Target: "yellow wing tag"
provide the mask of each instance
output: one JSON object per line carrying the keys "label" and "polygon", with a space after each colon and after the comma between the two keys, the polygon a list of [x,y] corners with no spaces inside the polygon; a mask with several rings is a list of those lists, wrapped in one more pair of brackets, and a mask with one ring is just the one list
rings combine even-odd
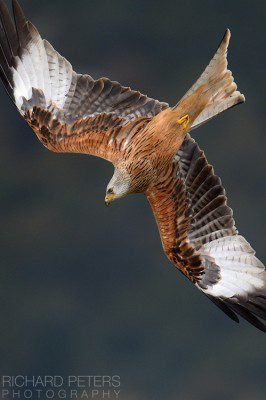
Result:
{"label": "yellow wing tag", "polygon": [[188,114],[187,114],[181,118],[177,121],[179,123],[177,124],[183,125],[184,128],[186,128],[189,123],[190,119]]}

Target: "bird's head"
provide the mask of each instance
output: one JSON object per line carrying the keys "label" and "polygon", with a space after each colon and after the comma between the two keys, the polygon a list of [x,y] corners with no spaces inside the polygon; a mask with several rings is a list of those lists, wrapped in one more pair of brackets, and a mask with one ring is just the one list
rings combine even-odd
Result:
{"label": "bird's head", "polygon": [[108,185],[106,190],[105,203],[107,205],[109,205],[115,200],[125,196],[126,194],[130,193],[131,183],[130,175],[128,173],[125,168],[121,167],[119,168],[115,168],[114,174]]}

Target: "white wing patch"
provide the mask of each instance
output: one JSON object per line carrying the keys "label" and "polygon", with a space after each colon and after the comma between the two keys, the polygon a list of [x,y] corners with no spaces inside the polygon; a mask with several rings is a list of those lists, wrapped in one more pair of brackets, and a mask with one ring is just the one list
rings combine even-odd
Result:
{"label": "white wing patch", "polygon": [[205,259],[211,258],[216,265],[220,268],[220,279],[216,284],[208,286],[208,289],[200,289],[208,294],[216,297],[227,298],[236,297],[244,300],[248,300],[250,296],[257,295],[265,290],[266,278],[266,274],[263,263],[255,257],[255,252],[247,241],[241,235],[235,235],[221,238],[210,242],[204,245],[200,250],[203,260]]}
{"label": "white wing patch", "polygon": [[53,103],[59,108],[63,108],[70,88],[73,77],[73,70],[70,63],[56,52],[50,44],[46,40],[42,40],[35,28],[28,21],[28,26],[33,38],[28,45],[23,51],[22,59],[16,56],[16,68],[12,69],[14,84],[14,92],[15,102],[19,110],[22,106],[23,98],[29,101],[32,96],[32,88],[37,88],[42,90],[47,104]]}

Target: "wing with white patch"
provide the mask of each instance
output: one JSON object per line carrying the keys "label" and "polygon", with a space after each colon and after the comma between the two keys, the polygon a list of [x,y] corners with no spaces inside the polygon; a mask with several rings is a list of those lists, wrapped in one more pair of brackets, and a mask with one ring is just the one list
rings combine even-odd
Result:
{"label": "wing with white patch", "polygon": [[159,229],[164,249],[169,259],[201,290],[220,308],[231,318],[238,322],[237,313],[262,331],[266,331],[266,327],[258,318],[266,319],[266,272],[264,266],[256,257],[254,251],[246,240],[238,234],[233,217],[233,212],[227,204],[227,199],[220,179],[214,172],[213,168],[208,162],[203,152],[192,138],[187,135],[171,166],[152,188],[148,189],[147,196],[153,210]]}
{"label": "wing with white patch", "polygon": [[[105,158],[110,158],[106,153],[107,149],[106,144],[122,141],[129,130],[123,130],[122,128],[144,118],[151,118],[169,105],[150,98],[106,78],[95,80],[90,76],[77,74],[72,68],[71,64],[56,51],[47,41],[42,39],[37,30],[32,23],[26,20],[17,0],[12,0],[13,7],[14,21],[10,16],[7,8],[4,2],[0,0],[0,76],[9,95],[22,115],[33,129],[45,146],[54,151],[72,151],[100,155]],[[100,147],[103,141],[105,146]],[[122,129],[123,133],[118,137]]]}

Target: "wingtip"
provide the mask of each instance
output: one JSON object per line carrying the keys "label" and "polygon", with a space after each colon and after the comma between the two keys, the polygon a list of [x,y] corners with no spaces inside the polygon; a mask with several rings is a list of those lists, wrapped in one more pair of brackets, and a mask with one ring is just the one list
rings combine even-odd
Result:
{"label": "wingtip", "polygon": [[12,0],[12,5],[13,11],[16,7],[20,7],[18,2],[16,1],[18,0]]}
{"label": "wingtip", "polygon": [[12,0],[12,5],[13,11],[15,18],[19,18],[24,22],[26,22],[25,16],[23,11],[18,1],[16,0]]}
{"label": "wingtip", "polygon": [[259,330],[265,333],[266,333],[266,326],[257,316],[258,314],[253,312],[249,310],[246,306],[232,300],[228,299],[229,300],[225,300],[225,302],[229,308],[230,308],[248,322]]}
{"label": "wingtip", "polygon": [[12,6],[19,6],[20,8],[20,6],[17,0],[12,0]]}

